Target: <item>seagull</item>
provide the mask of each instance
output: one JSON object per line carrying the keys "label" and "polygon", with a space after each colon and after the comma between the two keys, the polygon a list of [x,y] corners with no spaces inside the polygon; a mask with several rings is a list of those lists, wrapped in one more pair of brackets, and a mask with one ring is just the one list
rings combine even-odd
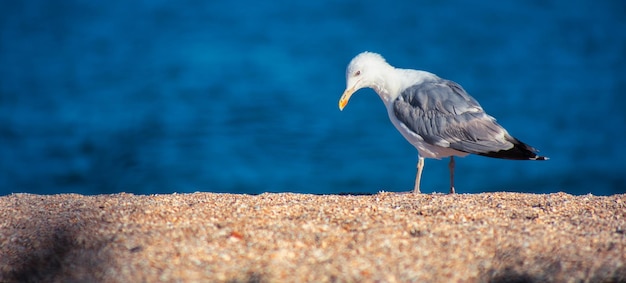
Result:
{"label": "seagull", "polygon": [[346,70],[346,89],[339,101],[339,109],[343,110],[354,93],[363,88],[371,88],[378,94],[384,103],[391,121],[404,138],[418,150],[417,170],[413,192],[420,193],[420,182],[425,158],[441,159],[449,156],[450,184],[450,194],[455,193],[454,180],[455,156],[463,157],[473,154],[502,159],[521,160],[548,160],[547,157],[537,155],[538,150],[513,137],[489,115],[483,109],[478,102],[463,89],[459,84],[425,71],[396,68],[392,66],[379,54],[371,52],[363,52],[352,59]]}

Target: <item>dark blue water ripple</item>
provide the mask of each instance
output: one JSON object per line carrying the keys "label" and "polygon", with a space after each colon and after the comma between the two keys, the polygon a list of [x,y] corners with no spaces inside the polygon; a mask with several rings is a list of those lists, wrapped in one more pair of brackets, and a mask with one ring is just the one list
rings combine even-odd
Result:
{"label": "dark blue water ripple", "polygon": [[[359,91],[342,113],[336,104],[345,86],[344,69],[351,58],[364,49],[381,53],[395,66],[425,69],[460,83],[513,134],[552,158],[547,162],[520,162],[471,157],[457,160],[457,191],[462,192],[503,191],[611,194],[626,192],[626,154],[621,145],[626,138],[626,35],[626,5],[621,1],[562,1],[484,4],[459,1],[440,3],[354,1],[337,4],[330,1],[287,2],[283,3],[192,1],[93,2],[77,1],[4,1],[0,7],[0,195],[16,192],[50,193],[73,192],[88,194],[120,192],[155,193],[203,191],[253,193],[290,191],[312,193],[373,193],[381,190],[404,191],[412,189],[417,153],[393,128],[378,97],[370,90]],[[448,184],[447,161],[427,160],[422,187],[425,192],[446,192]]]}

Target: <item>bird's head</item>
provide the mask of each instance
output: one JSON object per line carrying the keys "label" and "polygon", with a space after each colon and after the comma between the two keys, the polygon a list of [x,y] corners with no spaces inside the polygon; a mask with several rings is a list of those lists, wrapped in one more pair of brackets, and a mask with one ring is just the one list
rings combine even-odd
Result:
{"label": "bird's head", "polygon": [[363,52],[352,59],[346,70],[346,88],[339,102],[339,107],[341,111],[347,104],[352,94],[360,89],[369,87],[378,91],[384,81],[382,77],[389,68],[393,68],[388,64],[382,56],[376,53],[368,52]]}

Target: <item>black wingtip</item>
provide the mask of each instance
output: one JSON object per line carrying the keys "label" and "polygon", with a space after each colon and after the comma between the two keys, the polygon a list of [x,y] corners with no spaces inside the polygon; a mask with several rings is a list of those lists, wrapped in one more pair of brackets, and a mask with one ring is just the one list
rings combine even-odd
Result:
{"label": "black wingtip", "polygon": [[503,150],[495,152],[491,152],[480,154],[480,155],[488,157],[504,159],[517,160],[549,160],[549,158],[544,156],[539,156],[535,153],[539,152],[534,148],[512,137],[510,141],[514,144],[513,148],[507,150]]}

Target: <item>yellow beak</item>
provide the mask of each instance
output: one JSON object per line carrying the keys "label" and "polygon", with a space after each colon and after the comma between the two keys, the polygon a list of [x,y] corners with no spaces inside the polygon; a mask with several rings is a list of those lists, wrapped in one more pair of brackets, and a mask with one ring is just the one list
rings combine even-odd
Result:
{"label": "yellow beak", "polygon": [[339,101],[339,109],[342,110],[343,110],[348,103],[348,102],[350,98],[354,92],[354,87],[345,90]]}

